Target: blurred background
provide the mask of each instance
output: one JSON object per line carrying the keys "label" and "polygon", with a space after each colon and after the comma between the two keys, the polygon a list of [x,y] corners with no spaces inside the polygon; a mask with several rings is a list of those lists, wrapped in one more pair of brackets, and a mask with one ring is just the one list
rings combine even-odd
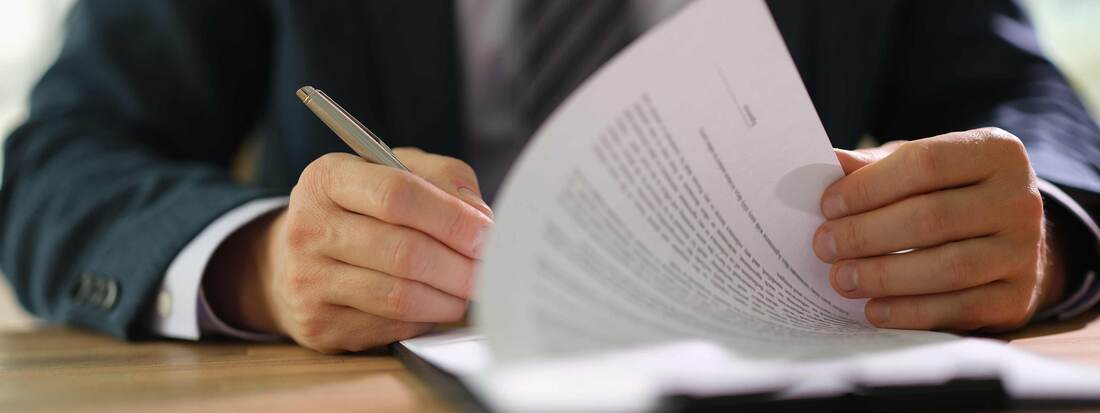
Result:
{"label": "blurred background", "polygon": [[[62,38],[63,22],[66,12],[75,0],[0,0],[0,141],[23,119],[29,89],[57,54]],[[1100,120],[1100,0],[1025,0],[1024,4],[1031,13],[1046,51],[1067,75],[1080,93],[1095,116]],[[32,321],[18,308],[5,282],[0,282],[0,329],[22,328]]]}
{"label": "blurred background", "polygon": [[[12,128],[16,127],[24,116],[27,94],[42,72],[56,56],[62,40],[64,15],[75,0],[0,0],[0,143],[8,136]],[[6,282],[0,280],[0,331],[29,327],[33,321],[18,305]]]}

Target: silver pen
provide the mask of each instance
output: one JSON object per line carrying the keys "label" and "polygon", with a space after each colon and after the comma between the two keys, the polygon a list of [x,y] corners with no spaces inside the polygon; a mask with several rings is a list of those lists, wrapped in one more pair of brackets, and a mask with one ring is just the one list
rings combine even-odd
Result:
{"label": "silver pen", "polygon": [[326,125],[361,157],[369,162],[409,171],[407,167],[395,156],[390,148],[376,135],[341,107],[323,92],[310,86],[304,86],[297,90],[296,94],[301,101]]}

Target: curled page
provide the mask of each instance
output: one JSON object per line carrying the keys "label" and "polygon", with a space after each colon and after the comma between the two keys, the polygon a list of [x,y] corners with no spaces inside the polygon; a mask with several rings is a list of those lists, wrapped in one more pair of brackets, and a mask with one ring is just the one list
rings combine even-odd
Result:
{"label": "curled page", "polygon": [[643,36],[597,72],[555,111],[539,130],[507,179],[496,209],[498,218],[480,268],[475,317],[497,361],[504,362],[614,349],[692,338],[711,340],[742,356],[782,358],[833,356],[951,338],[939,333],[882,330],[870,327],[863,315],[864,300],[842,299],[828,284],[828,266],[813,256],[811,235],[823,221],[818,204],[823,189],[843,175],[822,125],[764,2],[707,0],[693,3]]}

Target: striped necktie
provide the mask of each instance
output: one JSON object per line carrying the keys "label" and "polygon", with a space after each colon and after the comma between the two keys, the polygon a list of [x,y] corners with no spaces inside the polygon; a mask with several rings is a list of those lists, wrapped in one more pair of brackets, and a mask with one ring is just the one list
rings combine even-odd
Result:
{"label": "striped necktie", "polygon": [[633,27],[628,0],[518,0],[513,40],[518,60],[514,91],[515,112],[526,134],[532,133],[553,109],[586,78],[608,59],[624,47],[636,34],[637,28]]}

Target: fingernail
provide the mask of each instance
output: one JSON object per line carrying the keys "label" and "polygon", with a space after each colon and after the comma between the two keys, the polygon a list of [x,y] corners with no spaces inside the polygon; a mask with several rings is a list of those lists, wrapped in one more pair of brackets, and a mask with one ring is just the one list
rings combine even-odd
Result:
{"label": "fingernail", "polygon": [[877,325],[888,322],[891,315],[890,304],[880,301],[870,301],[867,305],[867,314],[871,322]]}
{"label": "fingernail", "polygon": [[839,195],[834,194],[828,196],[824,201],[822,205],[822,211],[825,217],[829,219],[835,219],[847,215],[847,207],[843,198]]}
{"label": "fingernail", "polygon": [[478,194],[471,189],[466,187],[459,187],[457,191],[466,201],[485,214],[488,218],[493,219],[494,215],[491,209]]}
{"label": "fingernail", "polygon": [[837,287],[844,292],[853,292],[858,289],[858,271],[856,267],[853,263],[848,262],[843,264],[837,269],[835,282]]}
{"label": "fingernail", "polygon": [[828,228],[824,228],[818,231],[814,244],[820,258],[826,262],[832,262],[836,259],[837,253],[837,249],[835,239]]}

